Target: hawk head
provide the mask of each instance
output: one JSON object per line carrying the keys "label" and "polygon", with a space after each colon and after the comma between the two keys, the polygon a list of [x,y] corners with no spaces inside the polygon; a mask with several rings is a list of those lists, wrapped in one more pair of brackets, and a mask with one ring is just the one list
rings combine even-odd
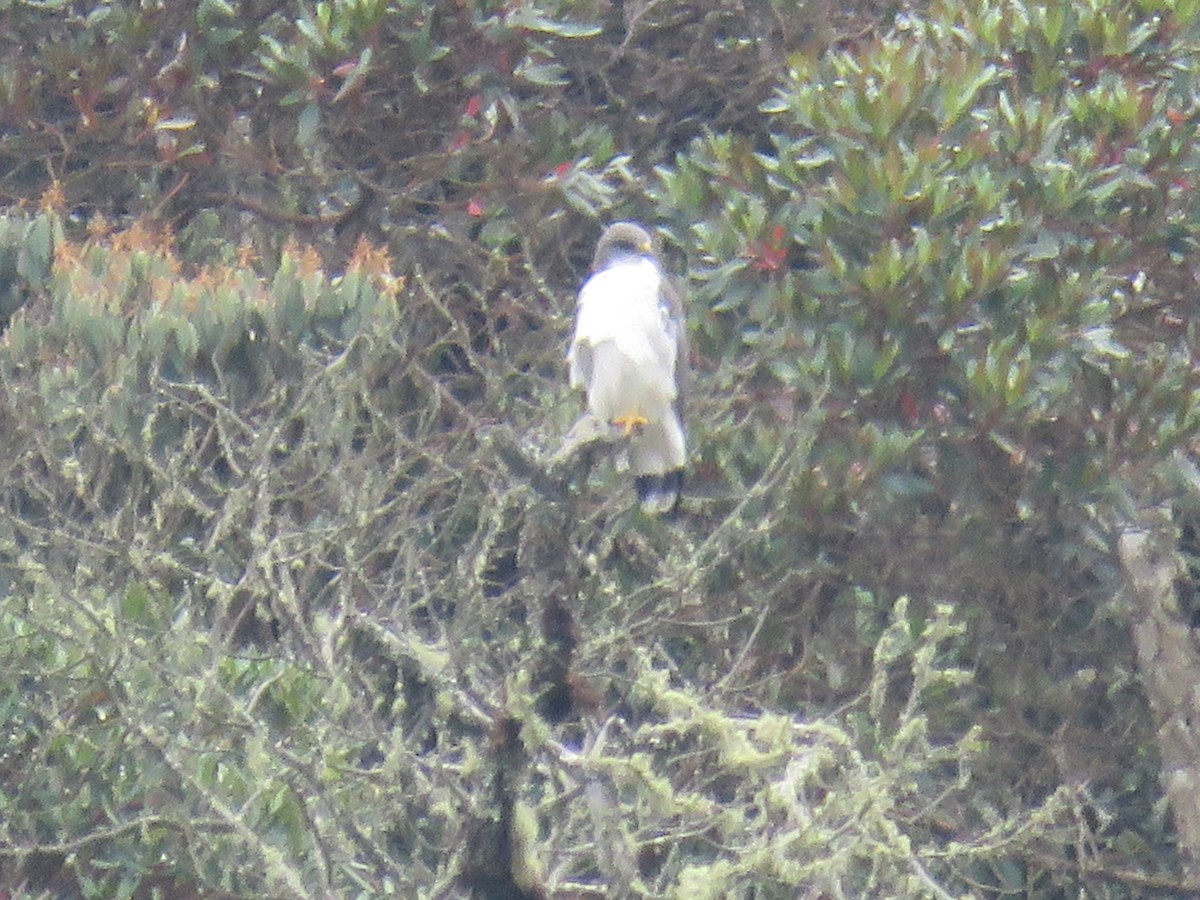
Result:
{"label": "hawk head", "polygon": [[639,225],[628,222],[617,222],[605,229],[598,243],[592,265],[593,272],[604,269],[622,257],[647,257],[658,261],[654,242],[649,233]]}

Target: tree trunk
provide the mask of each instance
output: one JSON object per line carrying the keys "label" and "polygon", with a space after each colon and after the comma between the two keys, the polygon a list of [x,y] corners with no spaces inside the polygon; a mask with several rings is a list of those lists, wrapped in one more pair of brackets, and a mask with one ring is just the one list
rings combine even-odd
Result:
{"label": "tree trunk", "polygon": [[1182,569],[1178,549],[1178,535],[1169,512],[1161,508],[1148,514],[1141,525],[1127,527],[1120,537],[1118,550],[1129,592],[1132,632],[1141,679],[1153,712],[1161,758],[1163,787],[1174,817],[1186,876],[1190,880],[1200,878],[1200,656],[1189,624],[1181,619],[1174,584]]}

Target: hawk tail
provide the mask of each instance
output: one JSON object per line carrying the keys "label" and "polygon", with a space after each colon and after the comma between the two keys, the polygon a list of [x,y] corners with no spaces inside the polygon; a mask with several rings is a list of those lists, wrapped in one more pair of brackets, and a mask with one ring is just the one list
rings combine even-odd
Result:
{"label": "hawk tail", "polygon": [[652,515],[660,515],[671,514],[677,510],[681,497],[683,478],[683,468],[659,474],[645,474],[635,477],[635,485],[642,511]]}

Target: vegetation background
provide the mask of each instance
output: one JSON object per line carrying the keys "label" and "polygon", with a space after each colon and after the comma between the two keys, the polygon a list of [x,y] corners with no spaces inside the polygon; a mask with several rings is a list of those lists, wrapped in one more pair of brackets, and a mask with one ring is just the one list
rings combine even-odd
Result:
{"label": "vegetation background", "polygon": [[[1196,644],[1196,286],[1200,4],[1197,0],[939,0],[910,6],[787,0],[396,0],[0,1],[0,756],[0,895],[7,897],[1163,897],[1200,895],[1200,654]],[[686,277],[695,374],[686,404],[693,456],[682,516],[645,519],[603,447],[555,456],[578,409],[562,363],[575,297],[603,223],[632,218],[657,227],[670,268]]]}

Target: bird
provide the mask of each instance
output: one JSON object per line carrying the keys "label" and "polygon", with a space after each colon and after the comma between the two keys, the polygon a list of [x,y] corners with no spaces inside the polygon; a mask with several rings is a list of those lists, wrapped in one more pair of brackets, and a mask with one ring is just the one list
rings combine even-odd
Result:
{"label": "bird", "polygon": [[593,419],[620,429],[627,441],[628,459],[641,509],[652,516],[675,512],[680,500],[687,453],[682,417],[682,380],[685,374],[687,343],[682,302],[661,263],[650,234],[640,224],[619,221],[606,227],[596,247],[591,272],[578,294],[574,332],[567,355],[570,388],[585,390],[587,409]]}

